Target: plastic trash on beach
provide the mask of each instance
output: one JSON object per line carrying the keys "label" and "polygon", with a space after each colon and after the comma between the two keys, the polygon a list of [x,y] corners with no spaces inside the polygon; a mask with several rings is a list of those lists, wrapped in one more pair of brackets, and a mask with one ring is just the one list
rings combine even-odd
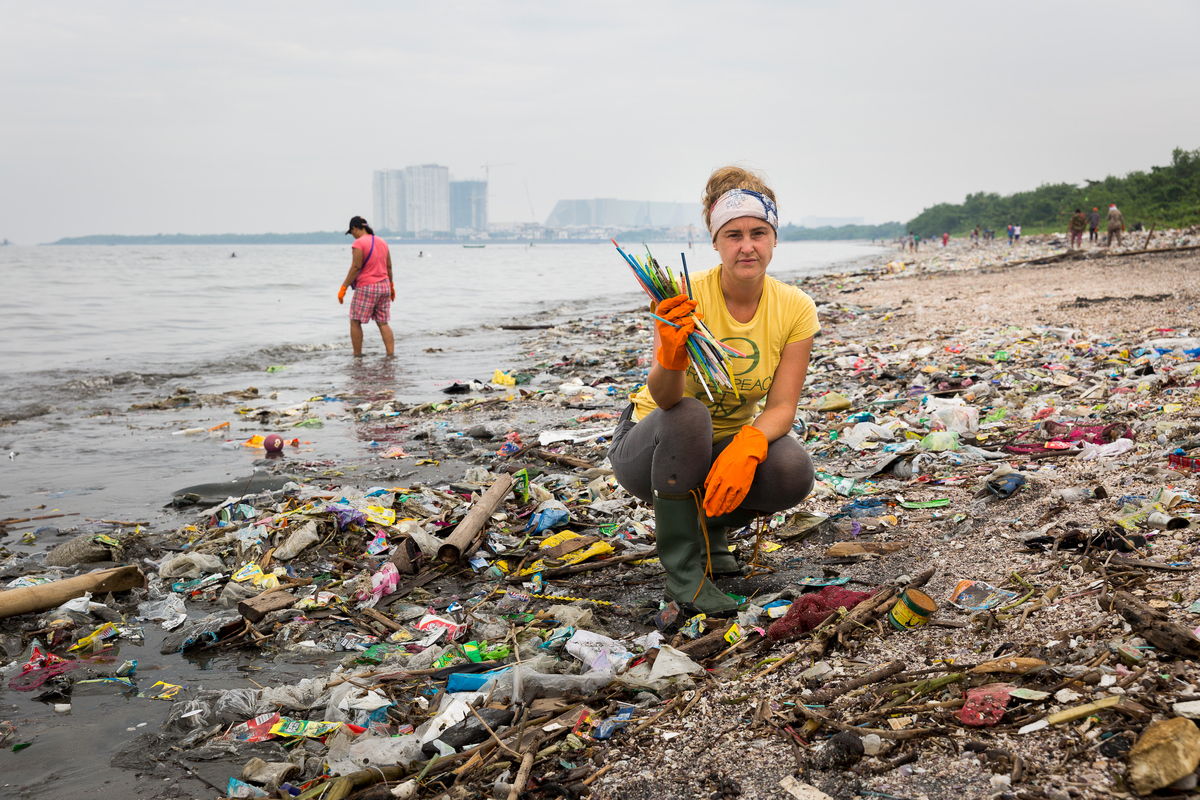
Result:
{"label": "plastic trash on beach", "polygon": [[300,554],[303,550],[319,541],[316,522],[311,520],[292,532],[281,546],[277,548],[274,554],[274,558],[285,561],[291,560]]}
{"label": "plastic trash on beach", "polygon": [[973,612],[993,609],[1011,601],[1016,597],[1016,593],[1001,589],[984,582],[963,579],[958,582],[948,599],[949,603],[960,610]]}

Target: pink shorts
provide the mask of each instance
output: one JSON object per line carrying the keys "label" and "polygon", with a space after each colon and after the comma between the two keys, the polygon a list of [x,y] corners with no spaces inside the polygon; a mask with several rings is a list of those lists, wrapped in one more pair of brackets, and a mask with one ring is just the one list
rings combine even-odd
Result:
{"label": "pink shorts", "polygon": [[351,307],[349,314],[351,320],[362,323],[374,321],[384,325],[390,321],[391,288],[387,279],[375,283],[358,285],[354,292]]}

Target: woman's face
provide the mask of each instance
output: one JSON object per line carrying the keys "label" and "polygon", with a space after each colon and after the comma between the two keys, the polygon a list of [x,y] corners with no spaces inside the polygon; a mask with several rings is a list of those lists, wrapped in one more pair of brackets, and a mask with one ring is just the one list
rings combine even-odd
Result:
{"label": "woman's face", "polygon": [[714,246],[720,256],[724,270],[732,277],[740,281],[755,282],[763,277],[771,260],[777,239],[774,229],[766,221],[751,217],[741,217],[726,223],[718,232]]}

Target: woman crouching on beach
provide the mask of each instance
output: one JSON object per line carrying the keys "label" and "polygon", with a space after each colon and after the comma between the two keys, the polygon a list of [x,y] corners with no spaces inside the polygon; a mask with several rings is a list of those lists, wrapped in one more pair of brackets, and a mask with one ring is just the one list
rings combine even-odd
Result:
{"label": "woman crouching on beach", "polygon": [[[789,437],[809,362],[813,337],[820,328],[814,303],[806,294],[765,274],[778,240],[778,215],[774,193],[758,175],[734,166],[713,171],[704,193],[704,218],[721,262],[716,268],[691,276],[692,300],[683,295],[662,301],[654,313],[679,327],[655,321],[655,357],[646,386],[632,396],[613,436],[609,456],[617,481],[630,493],[654,507],[658,556],[666,570],[667,596],[713,617],[735,613],[738,604],[714,585],[709,577],[740,574],[741,570],[728,545],[727,533],[752,521],[758,513],[773,513],[796,505],[811,492],[815,475],[811,458],[799,441]],[[693,312],[700,316],[713,335],[747,357],[731,359],[731,372],[739,393],[710,386],[712,401],[688,361],[684,343],[694,328]]]}

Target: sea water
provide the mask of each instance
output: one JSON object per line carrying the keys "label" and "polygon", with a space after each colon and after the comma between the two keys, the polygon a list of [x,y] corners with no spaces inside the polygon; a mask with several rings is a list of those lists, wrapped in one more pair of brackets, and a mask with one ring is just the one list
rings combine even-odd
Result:
{"label": "sea water", "polygon": [[[349,239],[346,245],[0,247],[0,519],[39,504],[96,517],[145,517],[182,485],[231,478],[248,470],[252,452],[221,450],[219,441],[199,444],[193,436],[171,436],[171,431],[232,420],[232,438],[243,438],[234,406],[131,412],[130,406],[164,397],[180,389],[213,394],[254,387],[277,408],[346,392],[369,397],[390,391],[401,402],[419,402],[444,397],[439,391],[455,381],[483,380],[514,363],[514,347],[530,332],[503,330],[502,325],[545,324],[607,311],[636,309],[644,300],[627,266],[610,244],[490,244],[483,249],[451,245],[391,246],[398,296],[391,310],[397,357],[386,360],[376,326],[364,325],[364,359],[351,358],[347,304],[339,305],[335,296],[350,264]],[[784,242],[777,249],[770,271],[784,281],[821,272],[882,251],[857,242]],[[709,268],[718,261],[710,246],[663,243],[650,245],[657,259],[677,270],[683,250],[693,271]],[[347,445],[329,432],[310,435],[310,458],[344,458]],[[640,244],[630,243],[627,252],[645,253]],[[345,410],[329,403],[328,418]]]}

